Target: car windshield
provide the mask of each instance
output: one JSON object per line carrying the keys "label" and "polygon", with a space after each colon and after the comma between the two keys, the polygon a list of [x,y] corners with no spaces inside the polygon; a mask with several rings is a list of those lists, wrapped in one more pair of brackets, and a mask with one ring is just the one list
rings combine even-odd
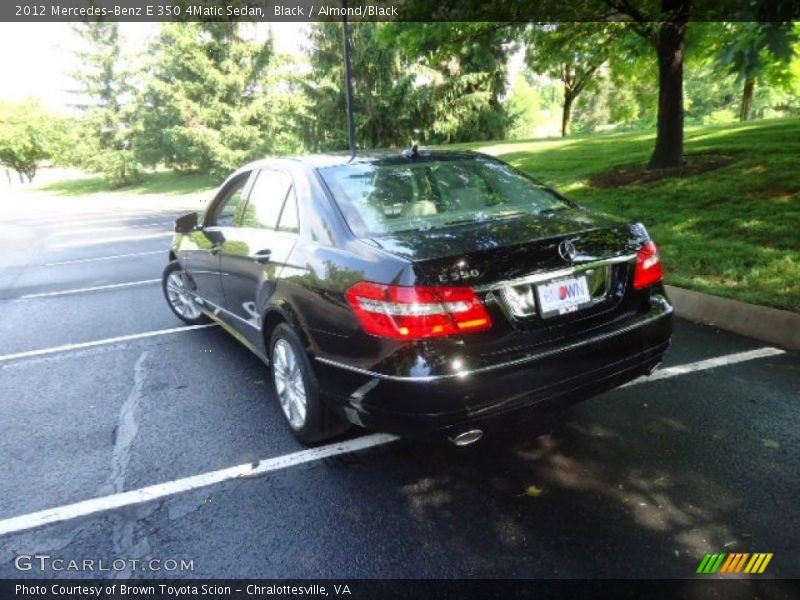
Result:
{"label": "car windshield", "polygon": [[540,184],[501,162],[481,157],[460,157],[453,159],[428,159],[359,163],[320,169],[322,176],[334,196],[351,228],[359,236],[379,236],[402,231],[439,229],[459,225],[565,210],[572,207]]}

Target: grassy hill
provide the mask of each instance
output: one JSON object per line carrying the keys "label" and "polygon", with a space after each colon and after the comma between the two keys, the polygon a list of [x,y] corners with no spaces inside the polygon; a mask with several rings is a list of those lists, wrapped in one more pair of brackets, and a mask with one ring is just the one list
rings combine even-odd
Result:
{"label": "grassy hill", "polygon": [[687,166],[680,172],[658,173],[659,179],[639,167],[648,161],[655,134],[638,132],[573,137],[562,139],[459,145],[495,155],[532,174],[593,209],[644,222],[661,249],[668,283],[758,304],[800,311],[800,119],[779,119],[736,125],[687,128],[686,137]]}

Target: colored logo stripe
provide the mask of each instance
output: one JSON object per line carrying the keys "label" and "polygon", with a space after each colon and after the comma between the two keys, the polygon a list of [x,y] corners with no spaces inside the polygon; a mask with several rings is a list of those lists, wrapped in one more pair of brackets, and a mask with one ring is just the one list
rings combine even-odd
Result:
{"label": "colored logo stripe", "polygon": [[696,572],[706,574],[711,574],[716,573],[726,555],[724,552],[719,554],[706,554]]}
{"label": "colored logo stripe", "polygon": [[741,571],[744,566],[745,562],[749,558],[749,553],[733,553],[730,554],[720,570],[720,573],[737,573]]}
{"label": "colored logo stripe", "polygon": [[729,554],[725,553],[715,553],[713,554],[706,554],[697,569],[696,573],[701,574],[710,574],[721,573],[734,574],[742,572],[750,574],[763,573],[771,560],[773,553],[733,553]]}
{"label": "colored logo stripe", "polygon": [[745,569],[744,573],[763,573],[765,570],[773,555],[773,553],[755,553]]}

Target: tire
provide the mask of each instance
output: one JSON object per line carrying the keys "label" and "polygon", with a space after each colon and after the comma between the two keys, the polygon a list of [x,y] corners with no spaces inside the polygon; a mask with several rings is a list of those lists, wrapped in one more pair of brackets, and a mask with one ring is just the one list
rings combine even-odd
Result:
{"label": "tire", "polygon": [[271,336],[269,346],[269,366],[273,387],[283,415],[294,436],[304,444],[311,444],[328,439],[346,431],[350,426],[341,411],[327,405],[321,400],[319,386],[308,356],[302,343],[295,331],[288,324],[282,323],[276,327]]}
{"label": "tire", "polygon": [[162,275],[162,290],[170,308],[177,317],[186,323],[192,325],[197,325],[210,322],[209,318],[201,311],[197,304],[190,296],[182,268],[178,261],[173,261],[168,264]]}

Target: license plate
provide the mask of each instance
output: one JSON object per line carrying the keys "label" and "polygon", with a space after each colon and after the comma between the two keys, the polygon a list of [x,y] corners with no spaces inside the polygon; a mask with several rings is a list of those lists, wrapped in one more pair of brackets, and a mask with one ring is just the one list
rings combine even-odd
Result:
{"label": "license plate", "polygon": [[559,280],[536,286],[542,318],[571,313],[591,305],[591,299],[585,275],[580,277]]}

